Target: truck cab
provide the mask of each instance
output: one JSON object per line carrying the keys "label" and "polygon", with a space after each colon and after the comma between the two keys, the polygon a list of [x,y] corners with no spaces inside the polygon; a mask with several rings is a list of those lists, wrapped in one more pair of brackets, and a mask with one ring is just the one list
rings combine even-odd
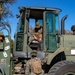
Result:
{"label": "truck cab", "polygon": [[[15,48],[14,50],[17,52],[21,52],[20,51],[27,53],[26,52],[28,53],[34,49],[36,50],[38,48],[32,48],[37,45],[38,44],[29,45],[30,41],[30,39],[29,41],[30,37],[33,37],[34,33],[33,35],[33,31],[35,27],[35,25],[37,21],[40,22],[41,26],[42,24],[43,29],[42,38],[43,36],[42,41],[42,50],[41,50],[42,52],[46,51],[53,52],[59,47],[58,35],[59,31],[59,15],[60,11],[59,9],[49,8],[45,8],[31,7],[22,7],[18,8],[20,9],[20,15],[17,15],[20,17],[17,29],[17,32],[14,34],[16,34],[15,39],[16,41],[14,49]],[[33,47],[31,47],[32,45]]]}

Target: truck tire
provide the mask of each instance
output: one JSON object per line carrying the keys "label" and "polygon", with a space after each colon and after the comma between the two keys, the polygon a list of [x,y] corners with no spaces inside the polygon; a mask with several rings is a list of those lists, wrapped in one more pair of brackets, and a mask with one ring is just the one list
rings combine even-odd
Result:
{"label": "truck tire", "polygon": [[67,60],[59,62],[52,66],[53,67],[49,70],[48,75],[75,75],[75,62],[71,61],[65,61]]}

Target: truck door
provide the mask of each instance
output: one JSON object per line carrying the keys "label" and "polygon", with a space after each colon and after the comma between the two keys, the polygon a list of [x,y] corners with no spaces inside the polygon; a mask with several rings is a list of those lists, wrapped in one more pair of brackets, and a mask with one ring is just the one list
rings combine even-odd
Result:
{"label": "truck door", "polygon": [[45,30],[46,28],[45,32],[46,31],[45,37],[45,41],[46,49],[49,51],[54,52],[57,48],[57,37],[56,39],[57,35],[56,35],[59,28],[58,23],[58,14],[54,14],[53,12],[45,12],[45,23],[46,21],[45,25],[46,23]]}

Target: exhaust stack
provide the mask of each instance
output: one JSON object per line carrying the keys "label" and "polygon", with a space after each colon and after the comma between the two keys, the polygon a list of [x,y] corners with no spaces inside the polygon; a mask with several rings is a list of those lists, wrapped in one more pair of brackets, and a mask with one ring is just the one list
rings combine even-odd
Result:
{"label": "exhaust stack", "polygon": [[68,15],[65,15],[61,20],[61,34],[66,34],[64,33],[65,25],[64,27],[65,23],[66,18],[67,20]]}

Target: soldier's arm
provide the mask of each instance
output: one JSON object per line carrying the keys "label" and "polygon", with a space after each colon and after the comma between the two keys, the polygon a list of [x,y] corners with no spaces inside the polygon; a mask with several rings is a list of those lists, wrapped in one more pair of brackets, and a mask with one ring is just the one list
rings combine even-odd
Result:
{"label": "soldier's arm", "polygon": [[41,60],[42,64],[42,65],[47,62],[48,56],[45,57],[45,58]]}

